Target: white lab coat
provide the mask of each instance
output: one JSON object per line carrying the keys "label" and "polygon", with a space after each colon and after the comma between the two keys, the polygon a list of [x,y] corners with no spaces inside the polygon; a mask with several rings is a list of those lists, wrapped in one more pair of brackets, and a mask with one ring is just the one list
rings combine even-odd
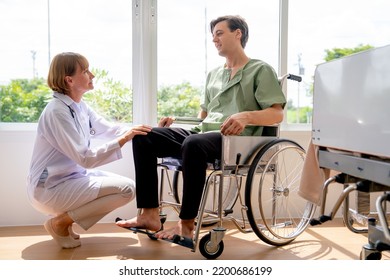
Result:
{"label": "white lab coat", "polygon": [[[77,196],[77,201],[66,201],[66,208],[71,208],[93,200],[97,197],[104,174],[100,171],[91,169],[122,158],[121,148],[116,138],[130,128],[125,126],[115,125],[108,122],[91,109],[85,102],[76,103],[68,96],[54,91],[53,99],[48,103],[39,120],[33,153],[27,182],[28,188],[28,194],[33,206],[37,206],[48,203],[55,205],[65,203],[57,198],[62,197],[58,192],[66,192],[63,199],[75,200],[71,197]],[[38,185],[51,191],[50,197],[46,197],[44,201],[36,201],[36,189]],[[91,147],[92,138],[106,139],[108,143],[95,147]]]}

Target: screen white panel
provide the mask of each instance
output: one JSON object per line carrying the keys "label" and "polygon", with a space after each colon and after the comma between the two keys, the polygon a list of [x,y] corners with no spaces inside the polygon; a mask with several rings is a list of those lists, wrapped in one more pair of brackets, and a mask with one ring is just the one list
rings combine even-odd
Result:
{"label": "screen white panel", "polygon": [[313,128],[312,135],[313,143],[317,145],[377,156],[390,157],[390,45],[374,49],[338,59],[319,65],[315,71],[313,109]]}

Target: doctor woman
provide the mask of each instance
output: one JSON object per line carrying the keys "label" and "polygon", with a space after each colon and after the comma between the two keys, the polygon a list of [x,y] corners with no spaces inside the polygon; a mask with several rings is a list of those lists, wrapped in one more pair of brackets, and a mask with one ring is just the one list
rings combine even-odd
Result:
{"label": "doctor woman", "polygon": [[[135,195],[135,184],[133,180],[122,176],[99,170],[92,169],[122,158],[121,147],[136,135],[146,135],[152,128],[145,125],[136,126],[131,128],[112,124],[108,122],[91,109],[82,99],[84,93],[94,88],[93,83],[94,76],[89,69],[89,63],[85,57],[76,53],[66,52],[58,54],[54,57],[50,66],[47,83],[53,91],[53,98],[48,104],[40,116],[28,179],[28,195],[33,206],[39,211],[53,217],[44,223],[45,229],[62,248],[74,248],[81,245],[80,236],[72,230],[72,224],[77,223],[82,229],[87,230],[107,214],[133,200]],[[106,143],[96,147],[91,146],[91,138],[106,139]]]}

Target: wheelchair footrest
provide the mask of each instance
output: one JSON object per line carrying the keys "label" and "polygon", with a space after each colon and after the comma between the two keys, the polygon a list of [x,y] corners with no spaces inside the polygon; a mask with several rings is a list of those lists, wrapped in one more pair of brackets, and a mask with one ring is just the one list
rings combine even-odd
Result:
{"label": "wheelchair footrest", "polygon": [[174,235],[173,239],[161,239],[168,242],[169,242],[185,247],[192,249],[194,249],[194,244],[193,240],[187,237],[185,237],[178,235]]}
{"label": "wheelchair footrest", "polygon": [[321,215],[319,219],[311,219],[310,221],[310,225],[312,226],[319,225],[327,221],[331,220],[331,216],[325,215]]}
{"label": "wheelchair footrest", "polygon": [[[160,239],[162,240],[179,245],[185,247],[192,249],[194,249],[194,243],[192,239],[178,235],[174,235],[173,239]],[[133,227],[124,227],[124,228],[133,232],[134,233],[139,233],[147,235],[150,239],[155,240],[159,240],[155,235],[156,232],[154,232],[144,229]],[[117,218],[116,221],[122,220],[121,218]]]}
{"label": "wheelchair footrest", "polygon": [[319,219],[314,219],[314,218],[310,220],[310,225],[313,226],[319,225],[322,224]]}

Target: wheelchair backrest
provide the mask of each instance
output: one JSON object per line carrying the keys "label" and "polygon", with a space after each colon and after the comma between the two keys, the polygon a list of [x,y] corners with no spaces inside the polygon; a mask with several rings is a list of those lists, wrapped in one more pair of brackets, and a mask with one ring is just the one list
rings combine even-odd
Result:
{"label": "wheelchair backrest", "polygon": [[[222,158],[221,169],[229,169],[229,166],[236,166],[236,164],[250,164],[250,162],[258,150],[266,144],[277,138],[272,136],[222,136]],[[239,160],[237,163],[237,155],[240,154]]]}

